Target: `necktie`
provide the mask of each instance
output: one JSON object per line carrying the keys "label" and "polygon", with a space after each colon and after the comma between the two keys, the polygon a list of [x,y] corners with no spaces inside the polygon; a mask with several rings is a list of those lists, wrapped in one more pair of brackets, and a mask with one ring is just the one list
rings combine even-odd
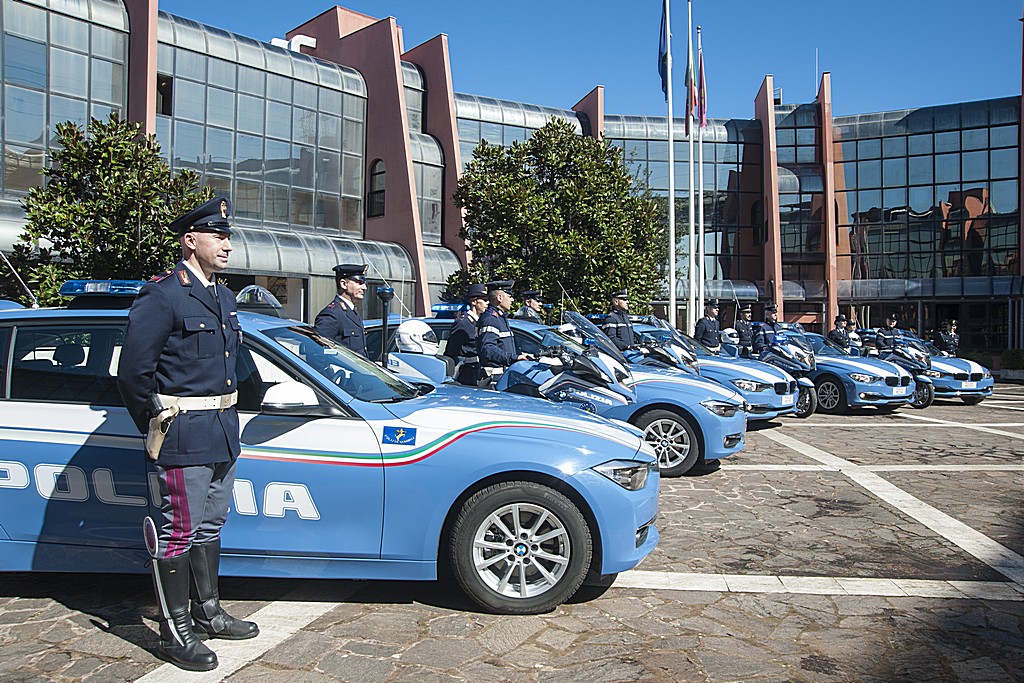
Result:
{"label": "necktie", "polygon": [[213,298],[215,302],[219,304],[219,299],[217,289],[217,284],[211,284],[207,288]]}

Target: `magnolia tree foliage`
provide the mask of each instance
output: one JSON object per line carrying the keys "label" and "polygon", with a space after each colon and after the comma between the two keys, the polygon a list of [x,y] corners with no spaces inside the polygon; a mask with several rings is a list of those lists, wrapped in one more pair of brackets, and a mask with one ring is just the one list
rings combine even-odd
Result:
{"label": "magnolia tree foliage", "polygon": [[[198,174],[186,170],[174,176],[160,155],[160,147],[153,136],[142,136],[138,124],[126,122],[114,114],[106,121],[91,120],[87,133],[74,122],[58,123],[51,165],[43,171],[45,185],[32,190],[22,203],[27,215],[27,226],[14,250],[13,263],[43,304],[58,303],[58,288],[66,279],[147,279],[172,265],[180,256],[179,240],[167,228],[173,219],[213,196],[210,189],[199,189]],[[8,282],[7,294],[15,294]]]}
{"label": "magnolia tree foliage", "polygon": [[547,301],[586,312],[606,310],[610,292],[627,287],[639,310],[660,291],[660,265],[666,257],[664,214],[647,190],[630,174],[620,148],[577,133],[569,123],[554,119],[524,142],[502,148],[481,142],[465,170],[453,199],[464,210],[466,226],[460,234],[471,243],[473,258],[469,271],[458,271],[449,280],[450,292],[458,296],[468,283],[499,279],[516,279],[518,289],[542,289]]}

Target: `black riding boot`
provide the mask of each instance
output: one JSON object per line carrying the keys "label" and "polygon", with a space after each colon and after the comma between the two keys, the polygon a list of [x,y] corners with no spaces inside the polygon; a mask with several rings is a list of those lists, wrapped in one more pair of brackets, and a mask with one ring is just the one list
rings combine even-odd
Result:
{"label": "black riding boot", "polygon": [[191,615],[195,623],[195,630],[199,639],[216,638],[232,640],[248,639],[257,636],[259,632],[258,626],[253,622],[234,619],[220,606],[218,584],[220,553],[220,539],[212,542],[191,545],[192,563],[192,604]]}
{"label": "black riding boot", "polygon": [[192,619],[189,613],[189,552],[175,557],[162,560],[152,560],[154,586],[159,607],[161,611],[159,655],[180,668],[192,671],[210,671],[218,666],[217,655],[198,639],[192,627]]}

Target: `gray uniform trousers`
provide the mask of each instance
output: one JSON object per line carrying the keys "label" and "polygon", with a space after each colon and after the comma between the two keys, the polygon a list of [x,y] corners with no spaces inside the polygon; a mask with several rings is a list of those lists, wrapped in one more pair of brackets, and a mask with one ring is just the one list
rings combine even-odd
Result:
{"label": "gray uniform trousers", "polygon": [[236,460],[225,462],[165,468],[157,464],[153,465],[158,475],[161,498],[161,513],[159,519],[157,560],[175,557],[189,551],[193,543],[201,544],[217,540],[227,515],[233,491]]}

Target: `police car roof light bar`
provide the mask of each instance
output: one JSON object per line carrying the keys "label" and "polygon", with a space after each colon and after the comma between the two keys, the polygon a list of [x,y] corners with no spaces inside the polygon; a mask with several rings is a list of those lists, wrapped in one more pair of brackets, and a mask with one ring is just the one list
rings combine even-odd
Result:
{"label": "police car roof light bar", "polygon": [[63,284],[59,290],[59,295],[67,297],[96,296],[137,296],[145,282],[140,280],[69,280]]}

